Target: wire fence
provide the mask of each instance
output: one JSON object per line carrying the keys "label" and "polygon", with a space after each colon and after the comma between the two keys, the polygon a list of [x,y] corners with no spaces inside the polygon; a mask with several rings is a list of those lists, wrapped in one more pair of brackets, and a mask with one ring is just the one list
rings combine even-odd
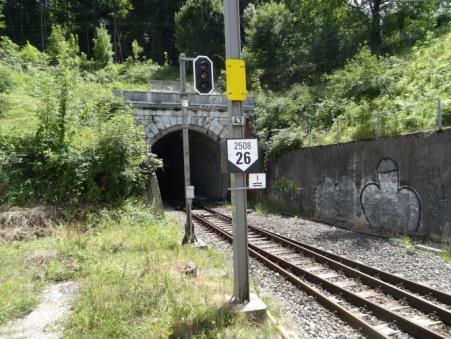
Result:
{"label": "wire fence", "polygon": [[373,112],[370,118],[361,121],[357,121],[347,116],[342,116],[335,118],[330,128],[326,129],[307,129],[304,133],[304,145],[308,147],[313,146],[347,142],[361,140],[372,139],[421,132],[432,133],[451,126],[451,111],[446,104],[447,110],[444,110],[444,105],[441,99],[436,99],[436,112],[427,111],[422,115],[404,115],[399,113],[406,113],[400,110],[396,113],[380,111]]}

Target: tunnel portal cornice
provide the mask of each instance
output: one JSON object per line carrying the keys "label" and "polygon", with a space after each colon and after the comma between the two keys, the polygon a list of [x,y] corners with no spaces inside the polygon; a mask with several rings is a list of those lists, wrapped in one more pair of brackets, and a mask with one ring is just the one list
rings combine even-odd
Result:
{"label": "tunnel portal cornice", "polygon": [[[163,137],[168,134],[176,131],[182,129],[182,115],[180,105],[180,93],[176,92],[149,92],[127,91],[116,91],[115,94],[126,99],[133,106],[136,121],[145,127],[146,136],[150,145],[154,144]],[[185,96],[189,103],[188,116],[188,125],[189,129],[199,132],[211,138],[216,141],[219,141],[227,138],[230,123],[227,110],[228,106],[227,98],[221,95],[202,96],[195,94],[189,94]],[[255,102],[254,98],[250,98],[243,103],[244,114],[248,116],[255,110]]]}

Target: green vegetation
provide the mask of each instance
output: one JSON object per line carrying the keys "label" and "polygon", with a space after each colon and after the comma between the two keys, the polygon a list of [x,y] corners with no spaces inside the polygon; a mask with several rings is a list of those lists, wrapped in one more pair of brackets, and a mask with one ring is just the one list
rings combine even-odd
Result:
{"label": "green vegetation", "polygon": [[402,56],[377,56],[365,47],[341,69],[324,76],[317,85],[295,85],[283,95],[262,90],[258,95],[257,122],[259,132],[266,143],[267,154],[273,158],[286,151],[308,145],[326,144],[336,142],[338,127],[341,141],[364,139],[376,137],[378,123],[381,137],[437,128],[437,105],[440,98],[443,117],[443,126],[451,126],[451,102],[449,96],[451,77],[451,52],[446,46],[451,45],[451,33],[447,32],[435,36],[431,35],[425,40],[416,45]]}
{"label": "green vegetation", "polygon": [[443,251],[440,255],[445,262],[451,262],[451,250],[447,250]]}
{"label": "green vegetation", "polygon": [[21,48],[4,37],[0,45],[0,122],[0,170],[1,202],[18,205],[41,203],[55,204],[74,207],[87,204],[112,204],[119,203],[130,196],[141,192],[147,171],[159,166],[159,161],[149,152],[142,127],[135,125],[131,107],[123,100],[113,95],[113,89],[125,87],[148,86],[148,76],[165,70],[165,66],[159,66],[149,61],[136,61],[121,65],[112,64],[108,33],[100,28],[98,41],[103,40],[102,44],[97,44],[100,59],[88,60],[79,52],[74,36],[66,33],[63,29],[57,27],[52,34],[48,53],[42,53],[29,44]]}
{"label": "green vegetation", "polygon": [[[53,281],[76,280],[81,283],[80,291],[75,303],[74,311],[68,320],[65,336],[69,338],[90,337],[150,337],[154,338],[195,336],[199,337],[270,338],[275,336],[274,328],[269,324],[255,325],[237,315],[230,313],[225,306],[227,296],[231,290],[232,279],[224,257],[215,250],[201,250],[180,244],[181,235],[177,226],[163,219],[141,204],[129,201],[119,208],[107,210],[88,216],[87,222],[62,226],[50,237],[33,240],[0,244],[0,261],[2,265],[0,272],[0,324],[15,316],[23,314],[31,309],[37,301],[37,294],[44,285]],[[183,268],[187,262],[197,263],[198,277],[194,278],[185,275]]]}
{"label": "green vegetation", "polygon": [[[284,0],[242,0],[240,4],[243,51],[247,64],[249,88],[257,98],[256,122],[260,138],[264,141],[267,158],[274,158],[286,151],[306,146],[392,135],[434,128],[437,100],[442,100],[444,127],[451,125],[449,100],[450,30],[451,13],[449,1],[433,0],[411,1],[376,0],[361,1],[335,0],[331,1],[319,0],[300,1]],[[223,2],[218,0],[170,0],[166,1],[106,0],[94,2],[53,0],[44,2],[33,0],[24,3],[7,0],[3,9],[5,26],[2,32],[21,47],[21,58],[33,64],[61,64],[66,58],[74,62],[83,80],[88,79],[109,88],[145,89],[149,79],[172,79],[177,77],[177,61],[180,51],[192,56],[203,53],[214,60],[218,76],[224,69]],[[6,99],[0,92],[0,114],[21,98]],[[222,74],[216,83],[224,83]]]}
{"label": "green vegetation", "polygon": [[272,187],[275,191],[279,193],[296,193],[299,191],[299,187],[293,179],[286,177],[279,177],[274,180]]}
{"label": "green vegetation", "polygon": [[440,255],[445,262],[451,262],[451,242],[446,240],[446,241],[443,242],[442,247],[442,251],[440,254]]}
{"label": "green vegetation", "polygon": [[250,200],[250,204],[251,208],[254,208],[257,213],[266,214],[278,215],[287,216],[300,216],[307,217],[312,216],[310,212],[298,206],[292,206],[282,205],[267,200],[255,201]]}
{"label": "green vegetation", "polygon": [[[219,0],[187,0],[175,15],[175,31],[176,45],[179,50],[185,52],[186,55],[193,56],[201,54],[210,56],[214,61],[213,57],[224,56],[225,52],[224,44],[223,40],[216,39],[224,34],[224,21],[222,13],[223,1]],[[220,65],[221,69],[224,66]]]}
{"label": "green vegetation", "polygon": [[25,243],[20,242],[9,244],[0,243],[0,283],[2,287],[0,290],[0,325],[13,317],[23,315],[34,307],[38,300],[39,293],[45,283],[45,270],[42,266],[50,252],[46,250],[47,241],[32,241]]}

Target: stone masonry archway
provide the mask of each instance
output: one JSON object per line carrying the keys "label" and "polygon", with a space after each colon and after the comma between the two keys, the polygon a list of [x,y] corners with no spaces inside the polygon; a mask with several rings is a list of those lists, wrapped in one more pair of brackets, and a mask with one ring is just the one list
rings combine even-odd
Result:
{"label": "stone masonry archway", "polygon": [[[228,101],[223,95],[216,95],[202,96],[195,94],[189,94],[184,97],[188,102],[188,126],[190,134],[197,135],[196,139],[201,140],[200,135],[206,136],[205,142],[194,142],[191,151],[195,160],[197,154],[217,153],[214,163],[219,160],[219,165],[210,166],[209,157],[205,157],[205,165],[215,169],[208,172],[212,177],[222,176],[223,180],[218,180],[218,192],[224,192],[227,186],[228,177],[227,173],[225,141],[228,137],[231,123],[228,114]],[[144,127],[147,139],[150,147],[157,145],[160,150],[166,148],[161,143],[174,142],[173,138],[175,134],[180,133],[183,127],[180,93],[176,92],[152,92],[116,91],[116,95],[125,98],[133,107],[136,121]],[[255,107],[253,97],[243,102],[244,116],[249,119]],[[224,198],[223,193],[213,194],[206,188],[204,182],[198,180],[197,187],[207,195],[215,195],[219,198]],[[199,165],[199,162],[194,162],[191,166],[192,170]],[[207,140],[213,141],[209,149],[208,147],[201,151],[205,145],[211,143]],[[177,162],[173,162],[174,166],[181,166],[178,160]],[[159,199],[160,192],[155,193]],[[204,179],[207,183],[209,178],[204,178]],[[167,149],[165,154],[171,151]]]}

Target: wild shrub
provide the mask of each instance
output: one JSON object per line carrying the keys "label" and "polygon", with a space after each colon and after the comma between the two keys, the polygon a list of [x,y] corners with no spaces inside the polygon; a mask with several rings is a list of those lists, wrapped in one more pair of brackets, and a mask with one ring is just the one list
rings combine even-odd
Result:
{"label": "wild shrub", "polygon": [[137,61],[134,61],[130,63],[126,63],[125,67],[123,67],[119,76],[120,80],[125,82],[147,84],[150,79],[155,79],[155,75],[164,67],[156,63],[150,59],[141,62]]}
{"label": "wild shrub", "polygon": [[107,30],[104,26],[96,27],[96,37],[94,40],[94,49],[93,47],[95,61],[98,68],[102,68],[113,62],[113,49],[110,36]]}
{"label": "wild shrub", "polygon": [[10,73],[10,71],[6,66],[1,63],[0,64],[0,93],[5,93],[9,91],[11,89],[12,85],[12,81]]}
{"label": "wild shrub", "polygon": [[79,64],[79,58],[78,56],[80,51],[78,45],[78,39],[77,35],[69,33],[66,29],[58,25],[54,25],[52,29],[48,44],[47,53],[49,56],[52,63],[57,64],[57,63],[69,65]]}
{"label": "wild shrub", "polygon": [[304,143],[305,135],[301,128],[297,127],[292,127],[280,130],[267,142],[265,146],[266,154],[267,159],[276,158],[285,152],[298,149],[302,147]]}
{"label": "wild shrub", "polygon": [[[130,109],[126,104],[119,105],[116,98],[110,102],[107,96],[92,96],[75,99],[74,86],[83,87],[75,73],[64,66],[58,66],[46,92],[48,96],[38,115],[39,125],[35,131],[21,135],[0,138],[0,180],[6,187],[6,202],[22,205],[37,202],[64,205],[97,204],[115,204],[140,191],[145,179],[144,169],[159,164],[149,152],[142,128],[136,126]],[[80,110],[84,110],[91,106],[93,116],[82,119]],[[82,106],[83,100],[92,102]],[[77,96],[84,92],[78,90]]]}
{"label": "wild shrub", "polygon": [[47,56],[43,53],[42,53],[35,47],[28,42],[20,50],[19,55],[23,62],[28,65],[44,65],[46,62]]}

